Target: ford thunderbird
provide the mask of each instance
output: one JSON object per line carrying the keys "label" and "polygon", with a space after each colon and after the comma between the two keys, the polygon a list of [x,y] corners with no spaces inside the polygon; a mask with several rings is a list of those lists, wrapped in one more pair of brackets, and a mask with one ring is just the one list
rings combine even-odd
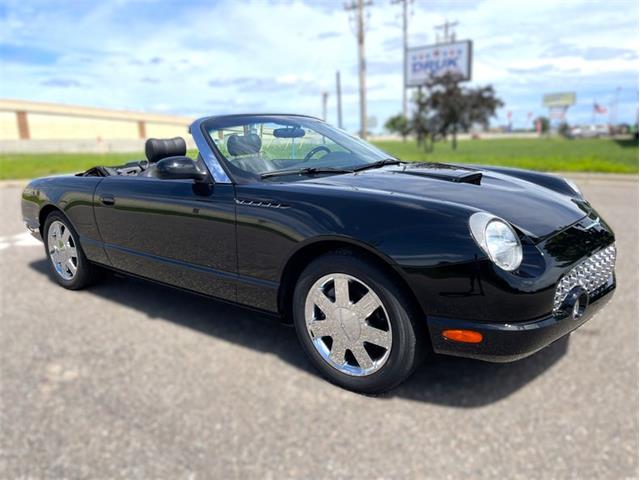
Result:
{"label": "ford thunderbird", "polygon": [[298,115],[267,114],[216,116],[196,120],[189,129],[196,148],[189,157],[184,138],[147,140],[145,158],[117,166],[97,166],[79,174],[34,179],[23,191],[22,214],[27,229],[43,242],[53,278],[63,287],[74,290],[89,286],[106,268],[265,311],[294,326],[301,345],[311,362],[329,381],[360,393],[379,393],[397,386],[426,358],[435,353],[498,362],[513,361],[532,354],[581,326],[610,298],[616,285],[614,270],[616,251],[613,231],[573,183],[557,175],[505,168],[454,164],[405,162],[316,118]]}

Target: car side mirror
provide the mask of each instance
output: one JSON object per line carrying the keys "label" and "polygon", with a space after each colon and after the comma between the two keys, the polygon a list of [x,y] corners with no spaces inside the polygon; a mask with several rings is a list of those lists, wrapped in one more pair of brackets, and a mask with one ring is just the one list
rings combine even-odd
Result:
{"label": "car side mirror", "polygon": [[197,168],[196,164],[191,158],[182,156],[174,156],[159,160],[156,164],[156,170],[158,178],[165,179],[192,179],[196,181],[202,181],[207,178],[207,174],[202,172]]}

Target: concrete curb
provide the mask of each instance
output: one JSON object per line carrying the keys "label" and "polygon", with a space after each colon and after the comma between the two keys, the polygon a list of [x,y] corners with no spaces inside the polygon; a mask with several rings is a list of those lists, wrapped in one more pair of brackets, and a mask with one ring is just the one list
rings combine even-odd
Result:
{"label": "concrete curb", "polygon": [[562,176],[573,180],[584,181],[615,181],[638,182],[639,178],[638,174],[629,174],[607,173],[574,172],[547,172],[553,174]]}
{"label": "concrete curb", "polygon": [[0,180],[0,188],[23,188],[27,185],[30,180],[26,179],[27,180],[20,179],[22,180]]}

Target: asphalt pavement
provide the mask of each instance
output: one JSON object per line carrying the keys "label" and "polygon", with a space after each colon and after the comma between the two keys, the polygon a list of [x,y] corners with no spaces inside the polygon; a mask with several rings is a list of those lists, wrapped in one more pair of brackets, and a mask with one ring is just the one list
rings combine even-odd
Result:
{"label": "asphalt pavement", "polygon": [[512,364],[493,364],[441,356],[420,368],[409,381],[387,395],[375,398],[354,394],[331,385],[316,375],[297,343],[294,331],[250,311],[138,280],[114,276],[87,291],[66,291],[51,281],[42,245],[24,233],[19,210],[19,187],[0,187],[0,285],[0,478],[160,478],[164,479],[297,478],[547,478],[638,478],[638,178],[608,180],[579,177],[578,184],[618,235],[617,292],[608,307],[569,337],[526,359]]}

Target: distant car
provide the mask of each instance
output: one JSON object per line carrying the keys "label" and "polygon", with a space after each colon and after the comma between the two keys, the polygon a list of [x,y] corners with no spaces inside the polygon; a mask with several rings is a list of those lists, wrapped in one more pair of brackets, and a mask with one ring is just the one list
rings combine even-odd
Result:
{"label": "distant car", "polygon": [[606,125],[588,125],[584,126],[576,126],[571,128],[570,132],[570,136],[574,138],[598,138],[609,135],[609,127]]}
{"label": "distant car", "polygon": [[429,352],[501,362],[520,359],[537,351],[583,324],[611,295],[616,286],[614,267],[616,252],[612,230],[571,182],[557,176],[520,170],[435,163],[406,163],[315,118],[295,115],[233,115],[198,119],[189,129],[199,152],[196,159],[188,158],[184,139],[147,140],[146,159],[115,167],[98,166],[80,174],[36,179],[23,190],[22,213],[27,229],[43,241],[54,279],[65,288],[80,289],[94,281],[100,266],[269,312],[295,326],[301,345],[314,365],[332,382],[357,392],[380,393],[397,385],[409,375]]}

